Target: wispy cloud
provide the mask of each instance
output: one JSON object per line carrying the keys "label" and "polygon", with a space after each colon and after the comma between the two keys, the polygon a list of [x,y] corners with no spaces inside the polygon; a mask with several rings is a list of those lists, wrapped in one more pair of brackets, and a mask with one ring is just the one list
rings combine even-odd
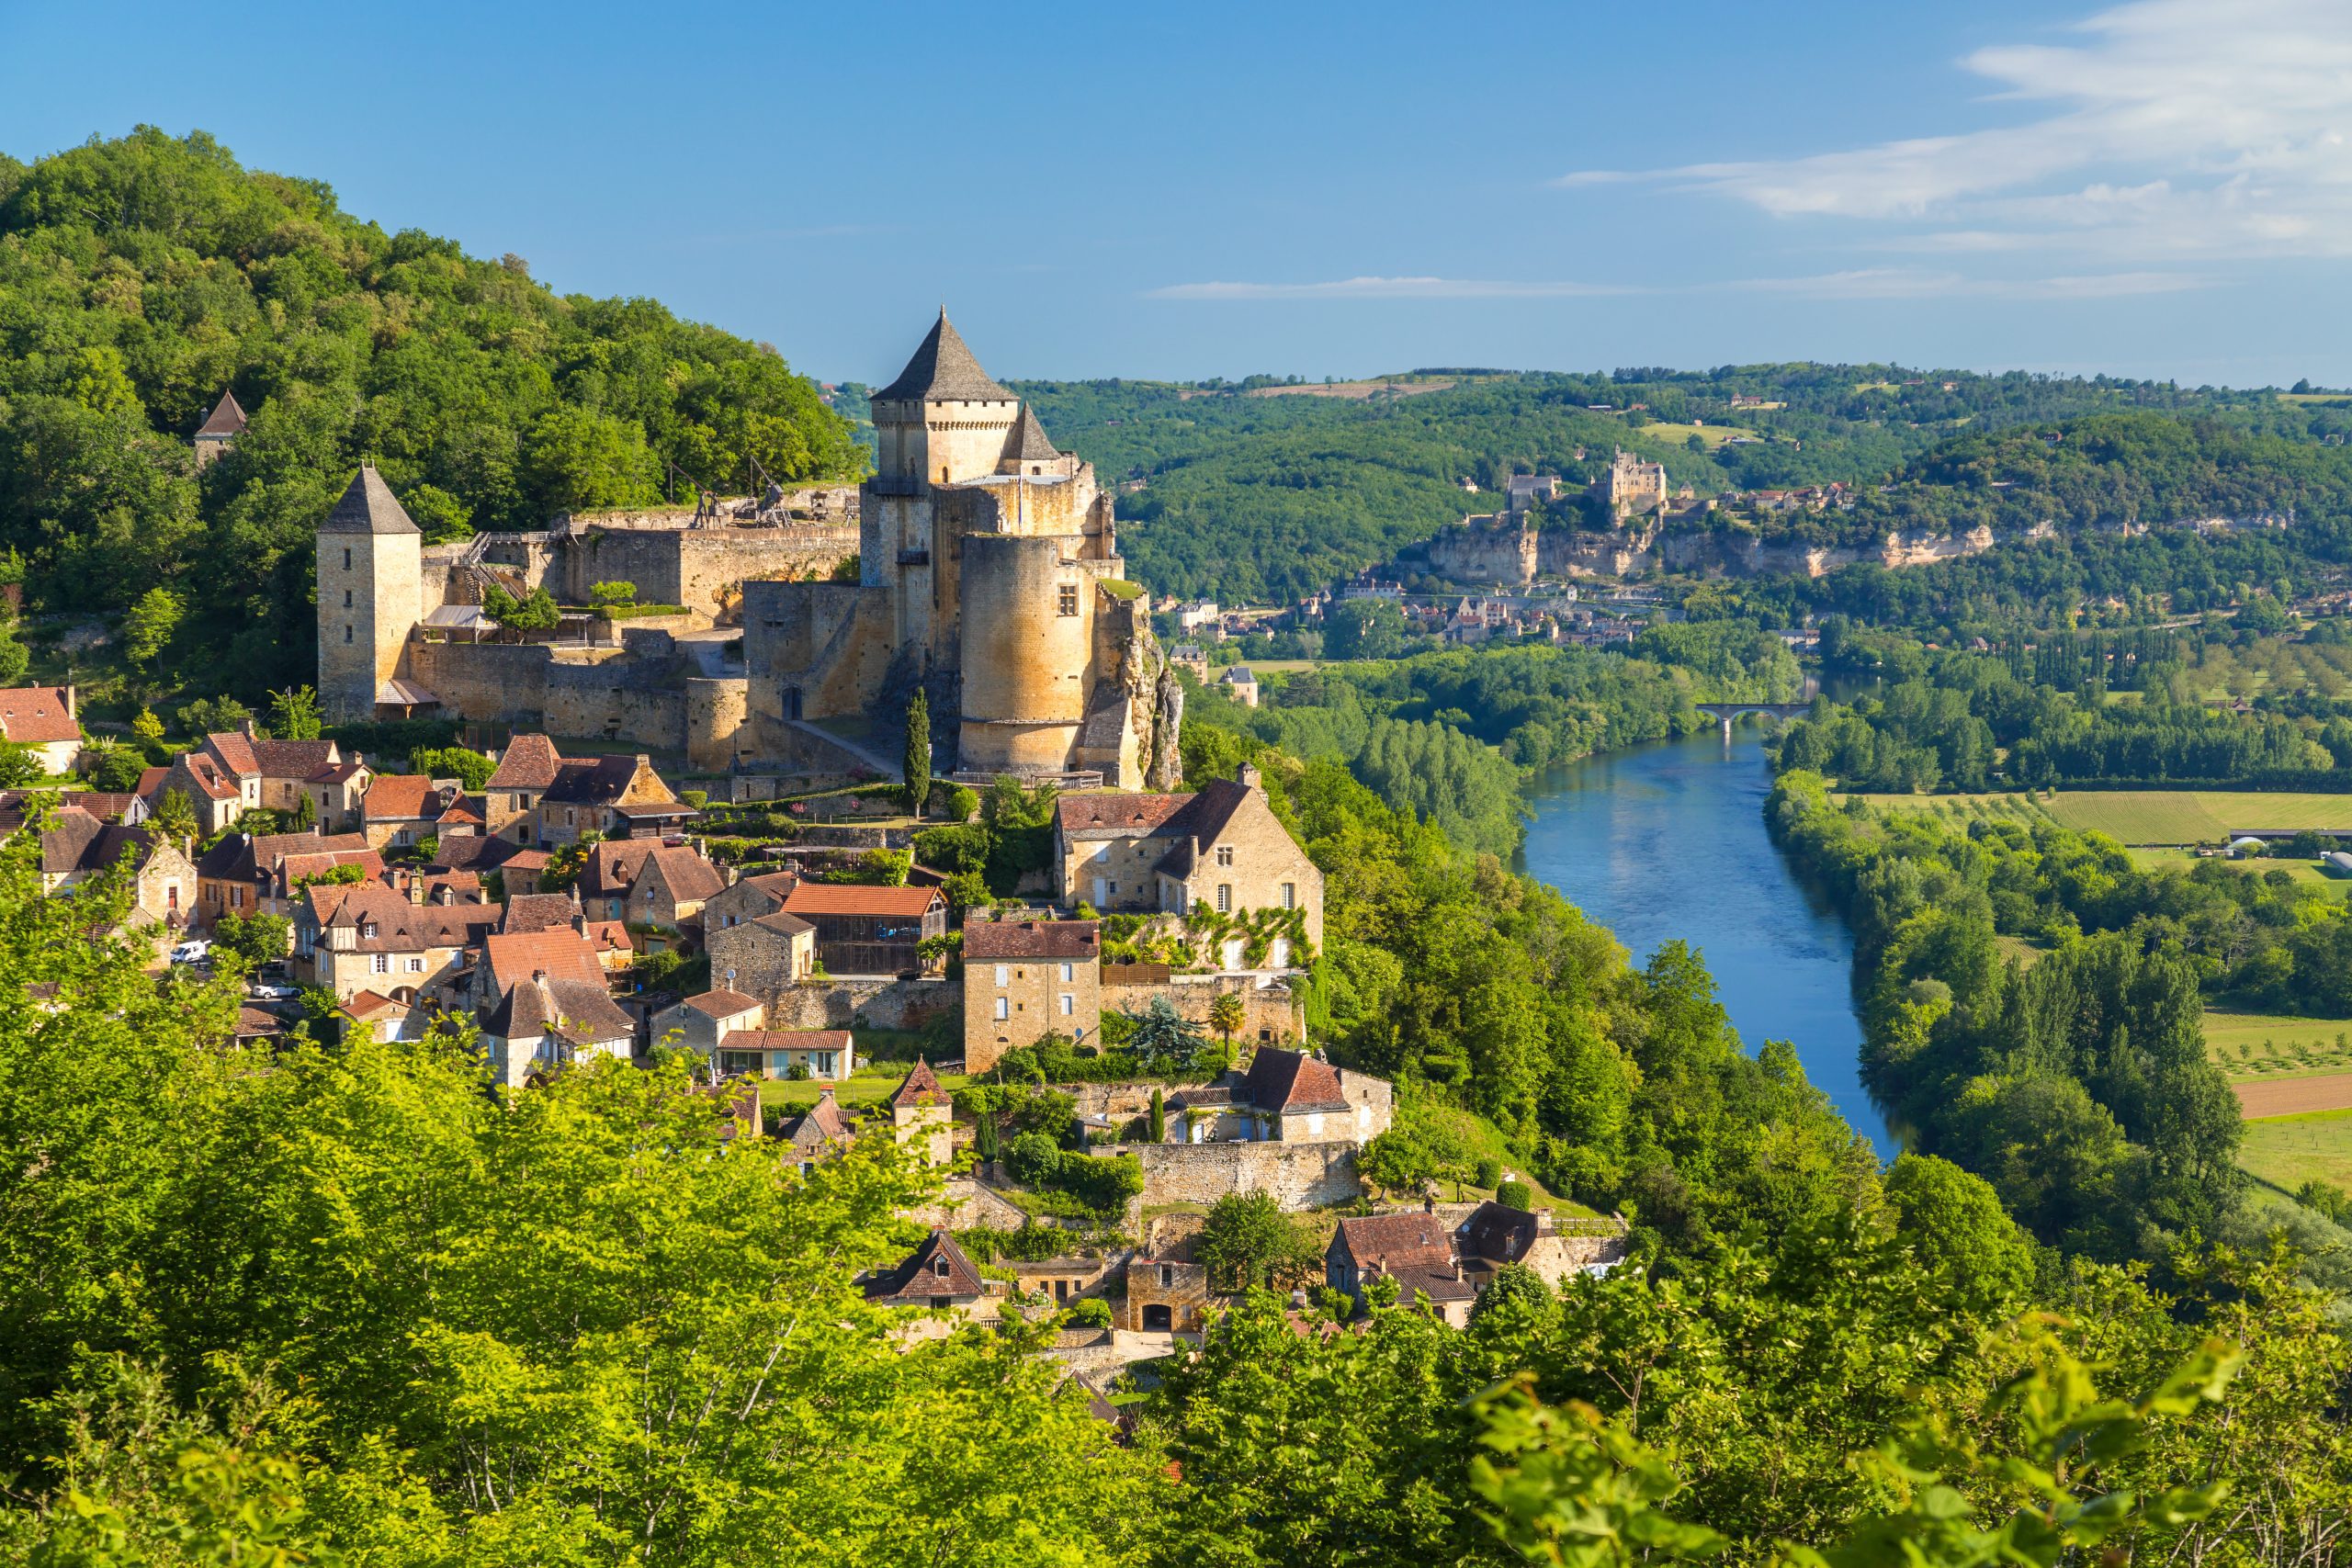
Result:
{"label": "wispy cloud", "polygon": [[1636,295],[1690,295],[1745,291],[1836,299],[1910,299],[1967,296],[2027,299],[2086,299],[2176,292],[2209,287],[2214,280],[2193,273],[2148,271],[1991,279],[1926,268],[1890,267],[1856,269],[1812,276],[1733,279],[1674,286],[1578,282],[1518,282],[1419,276],[1404,277],[1363,276],[1317,282],[1288,283],[1224,281],[1178,284],[1148,290],[1145,299],[1204,301],[1331,300],[1464,300],[1598,298]]}
{"label": "wispy cloud", "polygon": [[1517,281],[1451,278],[1437,276],[1366,276],[1294,283],[1217,281],[1176,284],[1147,291],[1147,299],[1203,300],[1334,299],[1447,299],[1568,298],[1630,294],[1646,291],[1634,286],[1566,281]]}
{"label": "wispy cloud", "polygon": [[[1650,172],[1647,177],[1720,194],[1783,218],[1832,218],[1947,231],[1922,237],[1950,251],[2064,247],[2135,259],[2352,254],[2352,19],[2341,0],[2137,0],[2069,27],[2065,42],[2012,44],[1979,50],[1961,63],[1995,85],[1994,99],[2044,107],[2028,124],[1909,139],[1793,159],[1702,163]],[[1625,178],[1621,171],[1577,171],[1555,183],[1578,186]]]}

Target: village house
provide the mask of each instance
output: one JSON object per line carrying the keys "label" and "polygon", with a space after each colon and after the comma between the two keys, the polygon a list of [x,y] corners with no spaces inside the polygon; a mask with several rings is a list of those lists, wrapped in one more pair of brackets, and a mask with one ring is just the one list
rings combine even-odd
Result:
{"label": "village house", "polygon": [[356,864],[366,878],[376,879],[383,870],[380,858],[370,851],[361,834],[330,835],[310,832],[261,835],[232,832],[213,844],[198,858],[198,919],[207,926],[223,915],[288,914],[296,880],[345,864]]}
{"label": "village house", "polygon": [[711,1064],[713,1077],[806,1078],[836,1081],[848,1080],[855,1067],[853,1036],[845,1030],[767,1030],[764,1005],[750,996],[728,990],[715,990],[694,996],[652,1016],[650,1034],[656,1043],[674,1043],[697,1052]]}
{"label": "village house", "polygon": [[814,926],[817,960],[832,975],[894,975],[918,969],[919,945],[923,940],[945,934],[946,903],[937,887],[909,886],[898,887],[801,881],[785,897],[782,911]]}
{"label": "village house", "polygon": [[376,775],[364,763],[355,759],[334,761],[312,773],[303,783],[303,789],[311,798],[316,829],[323,834],[360,831],[366,795]]}
{"label": "village house", "polygon": [[151,813],[147,802],[138,795],[113,792],[32,789],[0,790],[0,842],[22,829],[34,812],[74,807],[103,822],[136,827],[147,821]]}
{"label": "village house", "polygon": [[0,739],[32,749],[45,774],[54,777],[69,774],[79,759],[83,735],[78,723],[75,689],[69,685],[0,689]]}
{"label": "village house", "polygon": [[1488,1199],[1451,1224],[1430,1206],[1419,1212],[1343,1218],[1326,1251],[1326,1283],[1363,1303],[1373,1279],[1385,1276],[1396,1280],[1400,1301],[1410,1303],[1419,1292],[1452,1325],[1465,1325],[1474,1301],[1506,1266],[1524,1266],[1555,1289],[1578,1272],[1608,1270],[1626,1256],[1626,1227],[1622,1220],[1575,1221],[1573,1233],[1564,1231],[1551,1212],[1528,1213]]}
{"label": "village house", "polygon": [[934,1228],[916,1250],[892,1269],[876,1273],[863,1283],[865,1299],[874,1305],[955,1312],[957,1316],[981,1321],[992,1320],[1000,1314],[984,1278],[947,1231]]}
{"label": "village house", "polygon": [[770,999],[812,977],[817,959],[816,927],[809,921],[778,908],[747,918],[733,913],[725,917],[725,924],[713,924],[713,904],[706,904],[704,939],[715,984],[738,991]]}
{"label": "village house", "polygon": [[719,870],[691,847],[655,844],[642,859],[629,884],[622,910],[616,916],[642,936],[648,952],[668,945],[690,945],[704,931],[703,912],[709,897],[725,890],[725,879]]}
{"label": "village house", "polygon": [[339,1002],[347,1004],[364,989],[405,1003],[451,995],[462,980],[467,950],[494,929],[499,911],[489,905],[435,906],[415,903],[379,882],[351,885],[311,884],[293,905],[296,975],[301,982],[332,991]]}
{"label": "village house", "polygon": [[1125,1293],[1119,1311],[1118,1326],[1134,1333],[1199,1333],[1204,1326],[1209,1297],[1205,1267],[1199,1263],[1173,1258],[1152,1258],[1138,1252],[1128,1261],[1124,1271]]}
{"label": "village house", "polygon": [[51,826],[40,832],[40,884],[47,896],[72,896],[92,878],[128,863],[131,902],[119,929],[151,938],[160,952],[187,923],[198,889],[196,867],[181,845],[152,829],[104,823],[80,808],[69,807],[55,812]]}
{"label": "village house", "polygon": [[674,1045],[695,1051],[707,1060],[715,1059],[720,1042],[729,1032],[760,1029],[764,1018],[764,1006],[753,997],[719,987],[690,997],[652,1015],[650,1021],[650,1038],[656,1045]]}
{"label": "village house", "polygon": [[1167,1098],[1167,1141],[1197,1144],[1261,1141],[1304,1143],[1349,1142],[1361,1145],[1389,1130],[1393,1121],[1393,1086],[1386,1080],[1333,1066],[1317,1054],[1261,1044],[1245,1072],[1229,1073],[1214,1084],[1184,1087]]}
{"label": "village house", "polygon": [[514,986],[534,978],[564,980],[602,988],[606,983],[606,970],[593,939],[587,933],[563,926],[522,932],[490,932],[481,942],[481,960],[472,971],[470,997],[478,1012],[495,1007]]}
{"label": "village house", "polygon": [[268,740],[257,739],[247,730],[209,733],[198,747],[174,759],[156,792],[177,789],[187,798],[207,837],[232,824],[248,810],[268,810],[292,818],[308,803],[316,811],[319,798],[311,793],[313,778],[323,781],[343,761],[335,743],[329,740]]}
{"label": "village house", "polygon": [[513,737],[485,784],[483,794],[485,831],[525,846],[536,843],[536,807],[559,776],[562,761],[550,739],[543,734],[523,734]]}
{"label": "village house", "polygon": [[[1300,911],[1299,932],[1310,948],[1319,948],[1322,937],[1324,877],[1271,811],[1256,767],[1244,763],[1236,781],[1216,780],[1193,795],[1096,793],[1061,797],[1056,802],[1054,874],[1062,903],[1088,903],[1099,911],[1156,911],[1181,915],[1202,906],[1220,917],[1245,917],[1261,911]],[[1287,931],[1262,933],[1262,948],[1251,963],[1251,937],[1228,931],[1212,955],[1220,969],[1286,969],[1304,957]]]}
{"label": "village house", "polygon": [[820,1089],[817,1101],[808,1110],[784,1120],[778,1135],[792,1152],[790,1156],[803,1176],[810,1174],[819,1160],[855,1144],[855,1134],[838,1105],[835,1089],[829,1084]]}
{"label": "village house", "polygon": [[1100,925],[1099,921],[967,920],[964,931],[964,1038],[966,1072],[988,1072],[1007,1052],[1032,1045],[1047,1033],[1060,1034],[1079,1043],[1093,1043],[1101,1024]]}
{"label": "village house", "polygon": [[398,1001],[372,990],[362,990],[336,1010],[346,1035],[353,1026],[368,1028],[376,1040],[383,1042],[421,1040],[429,1032],[434,1015],[433,1010],[424,1004]]}
{"label": "village house", "polygon": [[363,830],[370,847],[379,850],[411,847],[438,837],[438,820],[455,795],[422,774],[378,774],[366,790],[362,803]]}
{"label": "village house", "polygon": [[635,1021],[612,1000],[599,977],[593,982],[536,971],[504,988],[497,1002],[478,1013],[481,1047],[495,1077],[508,1088],[521,1088],[530,1076],[595,1056],[628,1061],[634,1053]]}
{"label": "village house", "polygon": [[694,814],[678,801],[654,770],[648,756],[640,755],[563,761],[536,807],[537,841],[544,846],[575,843],[582,833],[594,831],[608,839],[639,836],[678,824]]}
{"label": "village house", "polygon": [[1259,683],[1254,674],[1246,665],[1236,665],[1227,669],[1221,677],[1219,682],[1232,699],[1242,705],[1254,708],[1260,705],[1260,694]]}
{"label": "village house", "polygon": [[220,399],[192,438],[195,465],[199,472],[228,451],[248,425],[247,416],[230,389],[224,389]]}

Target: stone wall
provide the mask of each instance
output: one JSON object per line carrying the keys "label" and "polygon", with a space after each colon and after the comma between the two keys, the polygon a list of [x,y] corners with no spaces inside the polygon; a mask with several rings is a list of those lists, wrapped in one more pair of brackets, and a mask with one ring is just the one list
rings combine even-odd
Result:
{"label": "stone wall", "polygon": [[746,581],[829,580],[837,565],[859,550],[857,528],[801,523],[781,527],[692,529],[673,525],[631,526],[574,520],[575,532],[562,549],[562,581],[554,591],[570,603],[585,604],[595,582],[625,581],[636,584],[639,602],[682,605],[718,619],[729,617],[740,605]]}
{"label": "stone wall", "polygon": [[[763,975],[743,976],[739,970],[736,986],[765,1004],[768,1029],[834,1029],[858,1027],[901,1031],[919,1030],[938,1016],[959,1010],[962,1000],[961,982],[930,978],[908,980],[876,976],[843,979],[767,989],[753,988]],[[718,938],[722,933],[714,933],[714,974],[720,973]]]}
{"label": "stone wall", "polygon": [[1193,1145],[1170,1144],[1105,1146],[1104,1153],[1135,1153],[1141,1161],[1145,1180],[1143,1202],[1148,1206],[1177,1202],[1209,1204],[1225,1196],[1269,1190],[1285,1212],[1352,1201],[1364,1191],[1357,1171],[1357,1146],[1352,1143],[1256,1143]]}
{"label": "stone wall", "polygon": [[408,664],[413,678],[441,697],[445,713],[549,734],[560,739],[606,744],[616,750],[681,752],[687,745],[687,705],[680,697],[684,671],[666,633],[632,629],[623,649],[586,649],[535,643],[517,644],[412,641]]}
{"label": "stone wall", "polygon": [[1652,522],[1607,532],[1535,528],[1524,523],[1477,515],[1442,532],[1414,551],[1432,573],[1458,582],[1524,586],[1540,575],[1566,577],[1623,576],[1655,568],[1732,576],[1796,574],[1815,577],[1864,559],[1894,569],[1973,556],[1995,547],[1993,533],[1982,526],[1962,535],[1939,535],[1922,531],[1891,533],[1874,546],[1821,546],[1792,539],[1768,540],[1740,528],[1669,531]]}
{"label": "stone wall", "polygon": [[690,768],[721,773],[757,755],[749,722],[749,680],[740,677],[688,678],[684,693],[685,749]]}
{"label": "stone wall", "polygon": [[1114,985],[1120,965],[1105,967],[1101,1006],[1107,1010],[1139,1012],[1148,1008],[1154,997],[1165,997],[1182,1016],[1205,1027],[1211,1007],[1217,996],[1232,992],[1243,998],[1245,1021],[1235,1037],[1238,1045],[1246,1043],[1294,1043],[1305,1036],[1304,1001],[1286,976],[1261,987],[1256,974],[1174,976],[1165,985]]}
{"label": "stone wall", "polygon": [[1018,1231],[1029,1218],[1024,1211],[1001,1195],[970,1177],[948,1177],[941,1199],[908,1211],[908,1217],[918,1224],[933,1227]]}

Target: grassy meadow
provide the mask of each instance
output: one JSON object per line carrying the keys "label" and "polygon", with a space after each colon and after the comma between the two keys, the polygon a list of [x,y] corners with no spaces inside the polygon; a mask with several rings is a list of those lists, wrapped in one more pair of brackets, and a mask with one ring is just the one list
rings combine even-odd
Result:
{"label": "grassy meadow", "polygon": [[2208,1055],[2233,1082],[2272,1079],[2352,1070],[2352,1021],[2207,1010],[2203,1028]]}
{"label": "grassy meadow", "polygon": [[2270,1118],[2246,1122],[2239,1157],[2240,1167],[2261,1180],[2291,1193],[2312,1178],[2341,1188],[2352,1189],[2352,1111],[2329,1111]]}

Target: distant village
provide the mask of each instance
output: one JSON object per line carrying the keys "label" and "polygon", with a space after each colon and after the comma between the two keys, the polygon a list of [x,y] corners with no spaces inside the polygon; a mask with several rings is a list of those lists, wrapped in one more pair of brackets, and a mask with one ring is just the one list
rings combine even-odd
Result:
{"label": "distant village", "polygon": [[[224,728],[103,791],[78,774],[96,754],[69,685],[0,691],[0,731],[66,785],[0,793],[0,833],[37,833],[41,888],[58,899],[119,889],[123,931],[162,972],[204,972],[266,931],[236,1032],[254,1041],[365,1032],[401,1042],[459,1026],[500,1092],[519,1095],[584,1062],[682,1053],[734,1138],[763,1140],[803,1169],[882,1137],[942,1168],[942,1197],[907,1218],[920,1245],[865,1285],[871,1300],[910,1308],[910,1335],[967,1320],[1067,1314],[1055,1352],[1094,1383],[1200,1331],[1222,1291],[1194,1247],[1218,1201],[1250,1197],[1329,1227],[1320,1283],[1329,1301],[1413,1300],[1458,1324],[1499,1269],[1520,1264],[1554,1281],[1623,1257],[1623,1222],[1530,1202],[1506,1170],[1465,1198],[1459,1186],[1377,1190],[1362,1156],[1395,1122],[1392,1086],[1328,1061],[1307,1029],[1306,972],[1324,939],[1324,876],[1273,815],[1256,769],[1178,790],[1179,668],[1207,679],[1203,644],[1236,625],[1213,604],[1175,610],[1187,641],[1164,651],[1117,553],[1110,497],[975,360],[943,314],[897,381],[873,395],[880,471],[859,489],[707,498],[680,513],[559,519],[547,533],[429,547],[379,475],[363,468],[319,530],[319,703],[350,734],[446,720],[481,764],[447,774],[325,739]],[[1190,1043],[1210,1067],[1050,1085],[1057,1184],[1000,1145],[989,1087],[1005,1061],[1101,1060],[1108,1035],[1149,1027]],[[978,789],[1007,782],[1050,807],[1049,855],[1010,900],[956,897],[956,866],[922,863],[918,836],[971,821]],[[1631,636],[1624,621],[1566,595],[1405,606],[1394,585],[1367,580],[1284,612],[1309,620],[1347,597],[1387,597],[1461,642],[1544,628],[1558,640]],[[909,708],[919,695],[931,716],[936,784],[917,801],[897,783]],[[650,615],[560,613],[521,630],[510,607],[533,596]],[[243,413],[226,397],[197,437],[200,462],[236,439]],[[1109,1203],[1074,1218],[1067,1192],[1131,1170]],[[1256,701],[1242,668],[1222,678],[1238,701]]]}

